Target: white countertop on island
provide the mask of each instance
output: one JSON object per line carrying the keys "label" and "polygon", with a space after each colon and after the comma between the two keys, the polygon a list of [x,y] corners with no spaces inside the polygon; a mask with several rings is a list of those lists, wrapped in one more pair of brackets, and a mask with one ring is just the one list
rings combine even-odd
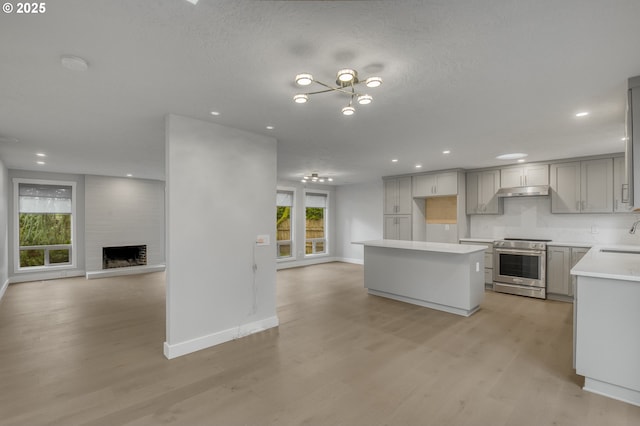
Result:
{"label": "white countertop on island", "polygon": [[486,247],[475,245],[456,244],[416,241],[392,240],[375,240],[356,242],[353,244],[361,244],[365,246],[419,251],[424,251],[454,254],[468,254],[476,252],[484,251]]}
{"label": "white countertop on island", "polygon": [[[634,281],[640,282],[640,245],[599,245],[591,248],[586,254],[571,270],[572,275],[621,280]],[[639,254],[631,253],[617,253],[603,252],[602,250],[623,250],[637,251]]]}

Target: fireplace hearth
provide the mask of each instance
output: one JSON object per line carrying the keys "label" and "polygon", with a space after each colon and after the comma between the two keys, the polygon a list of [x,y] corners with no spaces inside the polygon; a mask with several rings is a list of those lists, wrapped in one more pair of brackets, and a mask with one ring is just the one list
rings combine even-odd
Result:
{"label": "fireplace hearth", "polygon": [[147,245],[137,245],[134,246],[103,247],[103,269],[108,269],[147,265]]}

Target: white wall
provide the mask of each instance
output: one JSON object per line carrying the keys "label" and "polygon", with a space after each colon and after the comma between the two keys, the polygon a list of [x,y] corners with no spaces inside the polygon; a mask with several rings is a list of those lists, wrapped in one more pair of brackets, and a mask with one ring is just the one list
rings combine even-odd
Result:
{"label": "white wall", "polygon": [[[9,177],[10,183],[9,187],[8,214],[9,219],[8,234],[10,248],[8,253],[9,263],[9,275],[11,283],[27,281],[43,280],[74,276],[80,276],[85,274],[85,238],[84,234],[85,224],[85,204],[84,175],[67,174],[43,172],[19,170],[9,170]],[[34,179],[72,182],[76,182],[75,204],[76,202],[75,229],[73,235],[75,244],[76,260],[76,264],[74,268],[54,271],[36,272],[16,272],[14,266],[15,249],[14,251],[15,231],[14,227],[13,182],[14,178]]]}
{"label": "white wall", "polygon": [[3,162],[0,159],[0,301],[8,285],[9,281],[9,263],[8,252],[10,247],[8,237],[8,211],[9,189],[9,182],[8,171]]}
{"label": "white wall", "polygon": [[147,265],[162,265],[165,261],[165,251],[164,182],[160,181],[113,177],[86,175],[85,180],[85,231],[86,271],[102,271],[102,247],[133,245],[147,245]]}
{"label": "white wall", "polygon": [[[281,269],[329,262],[337,260],[336,253],[337,247],[340,243],[336,233],[336,212],[337,204],[335,195],[337,187],[333,186],[316,184],[304,184],[300,182],[286,181],[280,180],[277,185],[278,189],[290,190],[294,190],[295,194],[293,213],[294,219],[294,226],[293,235],[295,252],[293,257],[284,259],[278,259],[277,268]],[[321,193],[326,192],[328,196],[327,239],[327,254],[305,255],[305,191],[312,191],[317,190]]]}
{"label": "white wall", "polygon": [[337,239],[337,257],[344,261],[355,263],[363,263],[363,246],[352,244],[353,241],[358,241],[382,239],[383,235],[383,184],[381,180],[372,183],[358,184],[339,186],[336,191]]}
{"label": "white wall", "polygon": [[623,214],[550,214],[550,197],[536,197],[524,198],[508,198],[504,200],[504,215],[470,215],[470,237],[477,238],[485,238],[522,237],[529,238],[550,239],[557,242],[571,242],[597,244],[640,244],[640,231],[631,236],[628,231],[634,221],[640,219],[640,214],[629,213]]}
{"label": "white wall", "polygon": [[[170,114],[166,120],[166,182],[167,340],[165,344],[165,356],[172,358],[271,327],[277,326],[275,291],[276,287],[275,243],[276,139],[202,121]],[[256,246],[257,234],[268,234],[272,243],[267,246]]]}

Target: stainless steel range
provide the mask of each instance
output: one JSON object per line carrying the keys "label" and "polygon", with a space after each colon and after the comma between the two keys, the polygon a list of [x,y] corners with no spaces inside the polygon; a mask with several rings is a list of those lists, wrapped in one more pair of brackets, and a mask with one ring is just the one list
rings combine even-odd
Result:
{"label": "stainless steel range", "polygon": [[494,278],[493,287],[494,291],[538,298],[546,299],[546,243],[551,240],[545,240],[510,238],[494,242]]}

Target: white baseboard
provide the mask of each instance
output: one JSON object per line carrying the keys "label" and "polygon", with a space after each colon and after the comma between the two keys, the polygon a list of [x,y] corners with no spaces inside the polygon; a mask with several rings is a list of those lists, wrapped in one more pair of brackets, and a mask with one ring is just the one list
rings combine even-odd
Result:
{"label": "white baseboard", "polygon": [[164,354],[166,358],[171,359],[214,346],[233,340],[240,338],[275,327],[279,326],[279,321],[277,316],[273,316],[265,319],[241,325],[240,326],[196,338],[188,341],[170,345],[167,341],[164,344]]}
{"label": "white baseboard", "polygon": [[341,262],[363,265],[364,264],[364,260],[363,259],[351,258],[338,258],[337,260]]}
{"label": "white baseboard", "polygon": [[0,301],[1,301],[9,284],[9,279],[6,279],[5,281],[0,288]]}
{"label": "white baseboard", "polygon": [[134,266],[130,267],[116,268],[94,271],[90,271],[86,273],[86,279],[92,279],[119,276],[139,274],[154,272],[158,272],[165,271],[165,267],[164,263],[159,265]]}
{"label": "white baseboard", "polygon": [[86,275],[84,270],[59,270],[57,271],[38,272],[28,273],[20,273],[13,276],[8,279],[10,284],[16,283],[38,281],[57,279],[61,279],[82,276]]}
{"label": "white baseboard", "polygon": [[336,257],[321,257],[317,258],[314,258],[297,261],[293,261],[281,262],[277,264],[277,270],[292,268],[312,265],[317,264],[333,262],[340,261],[340,259]]}

